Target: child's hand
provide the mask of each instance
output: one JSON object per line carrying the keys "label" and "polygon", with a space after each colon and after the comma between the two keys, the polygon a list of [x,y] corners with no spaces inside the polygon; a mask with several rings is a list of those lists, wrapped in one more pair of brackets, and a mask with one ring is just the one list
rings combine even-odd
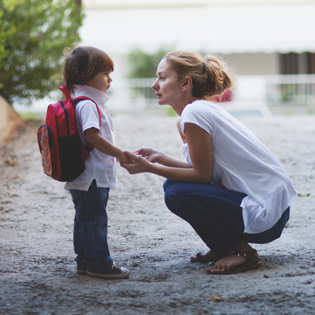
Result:
{"label": "child's hand", "polygon": [[126,152],[122,152],[122,153],[117,159],[117,161],[121,164],[123,163],[127,163],[131,162],[125,153]]}
{"label": "child's hand", "polygon": [[129,160],[129,161],[125,163],[123,162],[122,161],[120,165],[123,167],[131,174],[146,172],[150,171],[150,167],[152,164],[145,158],[139,155],[132,153],[126,151],[125,153]]}

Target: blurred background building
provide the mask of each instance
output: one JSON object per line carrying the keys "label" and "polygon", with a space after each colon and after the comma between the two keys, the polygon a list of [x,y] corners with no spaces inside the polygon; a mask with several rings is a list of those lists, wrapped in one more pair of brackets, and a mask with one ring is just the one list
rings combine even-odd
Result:
{"label": "blurred background building", "polygon": [[[82,0],[86,16],[81,32],[83,44],[95,45],[105,50],[114,58],[116,65],[114,76],[113,94],[115,106],[121,107],[130,106],[126,97],[121,94],[123,87],[127,88],[126,75],[128,71],[128,64],[125,57],[129,50],[136,48],[151,52],[162,47],[200,51],[209,54],[221,55],[235,72],[236,84],[233,101],[261,104],[266,104],[274,109],[281,103],[297,106],[315,103],[315,0],[308,0],[174,0],[132,0]],[[140,85],[147,81],[138,80]]]}
{"label": "blurred background building", "polygon": [[270,110],[274,113],[315,113],[315,0],[136,0],[81,0],[86,15],[80,32],[83,45],[92,45],[105,50],[114,59],[115,67],[111,92],[111,110],[128,111],[156,106],[157,102],[151,90],[152,78],[129,79],[130,62],[126,56],[131,50],[138,49],[151,53],[162,48],[170,50],[181,49],[197,51],[221,56],[233,70],[235,79],[235,88],[233,92],[233,106],[259,109],[257,113]]}

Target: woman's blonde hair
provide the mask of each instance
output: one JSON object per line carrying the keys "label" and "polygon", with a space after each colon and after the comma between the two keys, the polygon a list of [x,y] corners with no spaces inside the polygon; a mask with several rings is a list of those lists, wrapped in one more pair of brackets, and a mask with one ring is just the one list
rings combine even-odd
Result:
{"label": "woman's blonde hair", "polygon": [[186,76],[190,76],[192,79],[193,88],[192,89],[192,96],[199,98],[207,96],[221,95],[226,89],[232,88],[232,80],[228,72],[228,69],[224,63],[217,58],[213,56],[202,57],[202,56],[194,52],[174,51],[165,55],[163,59],[170,63],[175,72],[177,72],[178,78],[180,80]]}
{"label": "woman's blonde hair", "polygon": [[94,47],[86,46],[81,46],[74,49],[66,59],[64,64],[63,71],[64,80],[66,85],[68,89],[72,94],[73,90],[73,86],[76,84],[83,85],[88,83],[94,76],[100,72],[112,72],[114,69],[114,64],[112,60],[105,52],[100,49]]}

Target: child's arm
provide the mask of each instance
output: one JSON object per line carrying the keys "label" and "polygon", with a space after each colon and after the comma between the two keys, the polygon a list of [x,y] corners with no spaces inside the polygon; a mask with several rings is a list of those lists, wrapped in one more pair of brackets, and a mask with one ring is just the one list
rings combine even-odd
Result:
{"label": "child's arm", "polygon": [[94,148],[108,155],[116,157],[120,162],[124,162],[127,163],[128,159],[123,151],[116,146],[111,143],[101,136],[98,129],[94,128],[90,128],[84,131],[84,132],[87,142]]}

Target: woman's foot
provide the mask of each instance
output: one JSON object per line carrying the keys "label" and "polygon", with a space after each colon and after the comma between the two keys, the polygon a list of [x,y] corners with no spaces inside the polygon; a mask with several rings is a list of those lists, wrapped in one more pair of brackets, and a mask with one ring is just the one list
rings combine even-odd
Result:
{"label": "woman's foot", "polygon": [[207,274],[229,274],[242,272],[253,269],[257,268],[261,265],[261,261],[255,249],[254,249],[246,243],[242,242],[235,248],[235,254],[225,256],[221,258],[214,264],[207,269]]}
{"label": "woman's foot", "polygon": [[209,251],[209,252],[205,254],[201,254],[199,251],[196,255],[196,256],[190,258],[191,262],[199,262],[203,263],[214,262],[218,260],[219,258],[218,256],[213,253],[214,252]]}
{"label": "woman's foot", "polygon": [[215,254],[210,250],[210,251],[205,254],[201,254],[199,251],[196,255],[196,256],[190,258],[191,262],[211,263],[213,263],[217,261],[221,258],[228,255],[234,254],[234,251],[228,251],[227,253],[219,255]]}

